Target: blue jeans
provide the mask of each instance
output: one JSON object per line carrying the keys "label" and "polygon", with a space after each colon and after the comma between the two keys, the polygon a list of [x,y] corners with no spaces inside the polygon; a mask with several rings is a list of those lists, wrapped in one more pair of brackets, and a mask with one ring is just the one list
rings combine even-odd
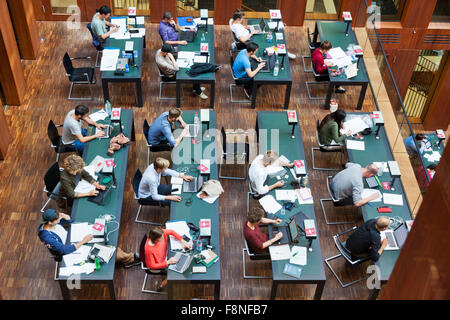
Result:
{"label": "blue jeans", "polygon": [[[77,138],[73,144],[76,146],[68,146],[67,149],[70,150],[74,151],[76,150],[80,155],[83,152],[85,143],[83,143],[79,140]],[[87,130],[82,128],[81,131],[82,136],[85,137],[87,134]]]}
{"label": "blue jeans", "polygon": [[[158,187],[158,194],[161,195],[170,195],[172,191],[172,187],[171,185],[161,184]],[[171,204],[169,203],[172,201],[168,200],[161,200],[158,202],[160,202],[165,205]],[[141,200],[156,201],[152,199],[152,195],[148,197]]]}

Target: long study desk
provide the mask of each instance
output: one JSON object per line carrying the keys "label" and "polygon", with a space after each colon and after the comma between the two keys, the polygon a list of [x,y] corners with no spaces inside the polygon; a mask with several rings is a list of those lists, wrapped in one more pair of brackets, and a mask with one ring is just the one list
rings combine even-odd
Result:
{"label": "long study desk", "polygon": [[[288,109],[290,98],[292,83],[292,77],[290,69],[290,63],[287,54],[288,51],[284,29],[278,31],[283,34],[283,40],[276,40],[275,32],[272,29],[273,39],[271,43],[267,42],[266,38],[266,34],[257,34],[253,35],[251,41],[255,42],[259,47],[256,55],[264,60],[268,60],[268,56],[263,54],[266,47],[277,46],[277,44],[286,44],[286,55],[284,58],[284,69],[281,69],[282,60],[282,56],[277,56],[280,66],[279,73],[276,77],[273,75],[273,71],[264,73],[260,72],[254,77],[252,93],[251,107],[255,108],[257,94],[259,85],[286,85],[284,104],[284,109]],[[259,24],[259,19],[248,19],[248,25]]]}
{"label": "long study desk", "polygon": [[[212,205],[197,197],[197,193],[189,193],[181,192],[182,201],[178,202],[172,202],[170,209],[170,220],[185,220],[199,226],[199,219],[211,219],[211,236],[210,243],[213,247],[212,251],[218,255],[219,259],[207,269],[207,273],[192,273],[192,266],[202,266],[202,264],[196,264],[194,260],[190,267],[182,274],[168,270],[168,289],[169,299],[173,299],[173,292],[174,287],[182,283],[192,284],[201,283],[209,283],[214,285],[214,299],[220,299],[220,284],[221,276],[220,255],[219,198]],[[209,179],[218,180],[217,155],[217,143],[216,136],[211,134],[209,138],[205,135],[208,127],[207,123],[202,123],[202,136],[201,143],[193,143],[191,138],[184,138],[178,147],[173,150],[173,169],[180,171],[192,176],[198,176],[199,172],[198,168],[200,159],[210,159],[211,162]],[[193,123],[195,110],[183,111],[183,118],[186,123]],[[217,129],[216,112],[211,109],[210,116],[209,129]],[[192,200],[191,206],[186,204],[188,199]],[[185,160],[181,163],[179,162],[181,157]],[[182,153],[186,151],[187,154]]]}
{"label": "long study desk", "polygon": [[431,150],[427,151],[425,151],[419,156],[421,156],[424,167],[425,168],[430,165],[432,164],[436,164],[436,165],[440,162],[438,161],[430,161],[429,162],[428,157],[429,156],[425,157],[426,154],[431,155],[432,152],[437,152],[442,156],[444,149],[444,142],[439,143],[439,139],[435,133],[431,133],[433,134],[425,134],[426,140],[430,141],[431,143]]}
{"label": "long study desk", "polygon": [[[279,156],[285,156],[289,161],[304,160],[306,167],[305,155],[299,123],[295,127],[295,139],[291,138],[292,126],[288,124],[287,116],[287,112],[280,112],[260,111],[257,116],[257,126],[258,130],[267,130],[267,136],[263,131],[259,133],[259,153],[264,154],[267,150],[271,150],[272,144],[277,142],[272,141],[272,134],[276,134],[273,130],[279,130]],[[284,274],[283,269],[288,260],[272,261],[272,269],[273,279],[270,299],[275,299],[278,285],[282,283],[289,284],[317,284],[314,299],[320,300],[326,280],[322,259],[319,236],[311,242],[312,252],[307,249],[307,265],[302,266],[302,271],[300,279],[295,278]],[[305,204],[299,205],[297,200],[295,206],[291,211],[286,210],[285,220],[287,220],[296,214],[301,211],[308,216],[308,218],[316,220],[313,204]],[[300,246],[309,246],[309,241],[305,238],[305,234],[302,232],[298,243],[293,244]],[[290,183],[295,180],[289,171],[289,177],[285,183],[285,189],[292,189]],[[277,178],[268,178],[267,184],[272,184],[276,182]],[[268,193],[276,198],[276,188]],[[269,238],[272,238],[271,231],[271,225],[269,225]],[[280,217],[280,211],[275,214]],[[274,215],[269,215],[270,219]],[[317,231],[317,222],[315,222],[316,226]],[[299,227],[304,228],[301,224]]]}
{"label": "long study desk", "polygon": [[[358,141],[364,141],[365,147],[365,151],[347,149],[349,162],[357,163],[364,167],[374,162],[380,162],[395,161],[391,151],[384,127],[380,128],[379,135],[380,139],[377,140],[375,136],[376,127],[372,127],[372,133],[364,136],[363,140]],[[393,217],[400,217],[403,221],[412,220],[411,213],[405,194],[401,180],[397,178],[394,183],[395,190],[379,190],[383,193],[401,194],[403,199],[403,206],[393,205],[387,205],[392,209],[392,213],[379,213],[376,207],[385,205],[382,202],[367,204],[361,207],[363,217],[364,221],[382,216]],[[384,250],[376,264],[379,268],[379,279],[383,285],[387,282],[393,269],[399,254],[401,250]],[[391,182],[392,178],[389,172],[384,172],[379,178],[380,182]],[[370,113],[347,113],[346,121],[354,117],[363,116],[370,117]],[[375,299],[379,293],[379,289],[373,289],[369,298]]]}
{"label": "long study desk", "polygon": [[[95,219],[102,215],[107,214],[114,215],[117,222],[120,223],[126,175],[129,150],[130,146],[128,145],[113,153],[114,162],[116,166],[114,170],[117,188],[111,190],[104,200],[104,205],[101,206],[89,201],[87,197],[74,200],[71,216],[74,223],[88,222],[90,224],[94,224]],[[109,262],[101,265],[101,269],[90,274],[81,274],[80,277],[81,284],[107,284],[109,290],[110,298],[115,300],[114,276],[118,239],[120,229],[120,224],[117,230],[109,235],[108,245],[116,246],[116,250]],[[111,139],[95,139],[85,144],[83,155],[83,159],[87,165],[98,155],[106,158],[110,158],[106,154]],[[123,129],[123,133],[133,141],[135,140],[134,133],[133,114],[132,110],[122,109],[121,116],[121,121]],[[69,299],[70,295],[68,287],[68,277],[59,276],[57,279],[64,299]],[[114,129],[112,135],[113,136],[117,135],[120,131],[119,127],[112,124]],[[111,230],[117,225],[113,223],[107,223],[107,229]],[[70,239],[71,227],[69,227],[66,244],[70,244]],[[98,122],[101,123],[108,123],[108,120]],[[65,267],[64,262],[62,262],[60,267]],[[92,130],[93,126],[88,129]]]}

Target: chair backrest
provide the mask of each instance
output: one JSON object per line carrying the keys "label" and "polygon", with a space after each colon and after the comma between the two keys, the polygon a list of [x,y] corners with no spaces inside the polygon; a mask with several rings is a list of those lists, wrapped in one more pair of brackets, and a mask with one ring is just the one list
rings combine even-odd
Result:
{"label": "chair backrest", "polygon": [[142,265],[145,269],[149,268],[146,266],[145,259],[145,246],[148,238],[146,233],[142,239],[139,248],[139,253],[140,259],[142,263]]}
{"label": "chair backrest", "polygon": [[59,253],[51,249],[51,247],[45,244],[44,244],[45,246],[48,250],[50,254],[51,255],[49,256],[57,262],[61,262],[63,257],[64,256]]}
{"label": "chair backrest", "polygon": [[142,174],[140,170],[141,169],[137,169],[133,178],[132,183],[133,189],[135,193],[136,197],[139,197],[138,190],[139,192],[139,185],[142,178]]}
{"label": "chair backrest", "polygon": [[143,132],[148,146],[149,145],[150,145],[148,141],[148,132],[150,127],[146,119],[144,119],[143,128]]}
{"label": "chair backrest", "polygon": [[54,192],[55,188],[60,181],[60,177],[61,173],[58,162],[55,162],[47,171],[44,177],[44,181],[46,190],[49,192]]}
{"label": "chair backrest", "polygon": [[101,44],[98,38],[94,33],[92,30],[91,23],[88,23],[86,27],[87,27],[88,31],[89,30],[93,40],[92,43],[94,47],[99,50],[102,48]]}
{"label": "chair backrest", "polygon": [[316,137],[317,145],[318,143],[319,147],[322,147],[326,145],[321,144],[319,137],[319,128],[320,124],[319,120],[316,120]]}
{"label": "chair backrest", "polygon": [[248,184],[249,188],[249,192],[253,195],[254,195],[258,194],[253,190],[250,179],[249,177]]}
{"label": "chair backrest", "polygon": [[328,191],[331,198],[333,202],[339,202],[340,200],[341,199],[337,199],[332,189],[331,190],[330,181],[333,177],[331,176],[327,176],[326,182],[327,188]]}
{"label": "chair backrest", "polygon": [[73,71],[73,65],[71,60],[67,52],[64,55],[63,60],[63,64],[67,75],[71,75]]}
{"label": "chair backrest", "polygon": [[349,263],[353,264],[356,262],[352,258],[351,252],[346,248],[344,244],[341,240],[339,236],[340,235],[336,235],[332,237],[334,238],[333,239],[337,248],[342,255]]}
{"label": "chair backrest", "polygon": [[309,27],[307,27],[307,37],[308,45],[310,49],[310,50],[314,50],[315,48],[312,42],[310,35],[311,35]]}
{"label": "chair backrest", "polygon": [[222,146],[223,153],[226,154],[227,150],[226,144],[227,146],[226,133],[224,127],[222,127],[221,130]]}
{"label": "chair backrest", "polygon": [[61,141],[61,136],[60,136],[54,123],[51,119],[48,124],[48,126],[47,133],[52,145],[55,147],[55,151],[58,152],[59,150],[58,151]]}
{"label": "chair backrest", "polygon": [[254,256],[255,254],[255,253],[251,251],[245,238],[244,237],[244,242],[247,253],[249,257]]}

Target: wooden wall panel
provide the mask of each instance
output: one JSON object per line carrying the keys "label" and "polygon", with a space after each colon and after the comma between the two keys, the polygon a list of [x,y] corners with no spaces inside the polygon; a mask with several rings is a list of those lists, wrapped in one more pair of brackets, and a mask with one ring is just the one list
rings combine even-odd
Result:
{"label": "wooden wall panel", "polygon": [[44,13],[42,0],[32,0],[33,7],[36,20],[40,21],[45,20],[45,15]]}
{"label": "wooden wall panel", "polygon": [[402,14],[401,21],[402,26],[406,28],[427,28],[434,10],[437,0],[428,0],[426,1],[406,1]]}
{"label": "wooden wall panel", "polygon": [[448,232],[450,225],[450,180],[447,175],[450,170],[450,149],[446,148],[437,168],[437,171],[426,193],[411,231],[398,259],[388,282],[381,293],[381,300],[397,299],[401,300],[408,299],[450,299],[450,249],[450,239]]}
{"label": "wooden wall panel", "polygon": [[24,97],[26,89],[26,84],[24,76],[24,72],[19,53],[9,12],[6,0],[0,0],[0,22],[1,20],[0,26],[0,80],[7,104],[10,105],[20,105]]}
{"label": "wooden wall panel", "polygon": [[215,12],[214,23],[218,25],[228,25],[229,21],[229,20],[232,16],[233,13],[236,9],[241,8],[241,0],[229,0],[225,1],[221,0],[215,0]]}
{"label": "wooden wall panel", "polygon": [[2,107],[0,105],[0,160],[4,160],[6,157],[7,152],[10,142],[10,135],[7,121]]}
{"label": "wooden wall panel", "polygon": [[302,26],[304,21],[306,6],[306,0],[279,0],[283,21],[289,26]]}
{"label": "wooden wall panel", "polygon": [[416,64],[420,51],[415,49],[402,49],[398,50],[395,50],[392,55],[389,56],[388,60],[398,88],[400,94],[403,100],[404,99],[411,77],[412,77],[414,65]]}
{"label": "wooden wall panel", "polygon": [[37,58],[39,47],[39,36],[34,14],[34,10],[32,0],[8,0],[9,10],[10,8],[11,18],[15,29],[15,33],[19,46],[22,59],[28,59],[33,60]]}
{"label": "wooden wall panel", "polygon": [[[343,20],[342,16],[342,12],[346,11],[350,11],[352,16],[352,27],[364,27],[366,23],[367,17],[367,13],[366,15],[367,9],[364,0],[342,0],[342,1],[338,15],[339,20]],[[371,5],[371,0],[367,0],[368,5]]]}
{"label": "wooden wall panel", "polygon": [[91,21],[97,9],[99,9],[101,6],[106,5],[110,7],[113,11],[114,12],[112,4],[112,0],[84,0],[85,14],[85,21]]}
{"label": "wooden wall panel", "polygon": [[167,0],[163,1],[159,0],[150,0],[150,4],[151,20],[152,23],[158,23],[160,22],[164,12],[167,11],[171,11],[174,16],[176,17],[177,12],[176,7],[176,0]]}

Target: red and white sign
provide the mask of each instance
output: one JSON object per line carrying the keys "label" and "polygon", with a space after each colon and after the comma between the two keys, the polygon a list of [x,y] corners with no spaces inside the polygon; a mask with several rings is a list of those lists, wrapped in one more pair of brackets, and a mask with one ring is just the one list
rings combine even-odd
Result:
{"label": "red and white sign", "polygon": [[381,183],[384,190],[391,190],[391,188],[389,182],[383,182]]}
{"label": "red and white sign", "polygon": [[441,129],[437,129],[436,132],[437,137],[440,139],[445,139],[445,135],[443,130]]}
{"label": "red and white sign", "polygon": [[270,18],[276,20],[280,20],[282,19],[281,12],[280,10],[269,10]]}
{"label": "red and white sign", "polygon": [[112,112],[112,116],[115,117],[120,117],[120,111],[116,110],[115,110],[113,111]]}
{"label": "red and white sign", "polygon": [[93,226],[93,229],[100,232],[104,229],[104,225],[97,223],[96,222]]}
{"label": "red and white sign", "polygon": [[111,167],[111,166],[115,167],[116,165],[114,163],[114,159],[108,159],[105,161],[106,167]]}
{"label": "red and white sign", "polygon": [[205,165],[202,164],[196,168],[200,170],[200,171],[204,173],[204,172],[208,172],[209,171],[209,167],[208,169]]}
{"label": "red and white sign", "polygon": [[210,220],[208,219],[204,219],[206,220],[200,220],[199,223],[199,227],[202,228],[209,228],[210,226]]}
{"label": "red and white sign", "polygon": [[379,116],[381,115],[372,113],[371,115],[370,113],[370,117],[373,119],[376,118],[374,119],[378,119],[381,117]]}
{"label": "red and white sign", "polygon": [[209,50],[209,46],[208,43],[201,43],[200,48],[200,52],[202,53],[206,52],[206,54]]}
{"label": "red and white sign", "polygon": [[297,161],[294,161],[294,164],[297,168],[304,167],[304,165],[303,161],[299,160],[295,160]]}
{"label": "red and white sign", "polygon": [[346,11],[345,10],[342,14],[342,16],[345,22],[346,21],[352,21],[352,17],[350,12]]}
{"label": "red and white sign", "polygon": [[293,119],[296,117],[296,113],[293,111],[289,112],[288,113],[288,118]]}
{"label": "red and white sign", "polygon": [[316,231],[315,228],[308,228],[310,229],[305,229],[306,236],[314,236],[316,235]]}
{"label": "red and white sign", "polygon": [[136,7],[129,7],[128,10],[128,15],[131,16],[136,16]]}

